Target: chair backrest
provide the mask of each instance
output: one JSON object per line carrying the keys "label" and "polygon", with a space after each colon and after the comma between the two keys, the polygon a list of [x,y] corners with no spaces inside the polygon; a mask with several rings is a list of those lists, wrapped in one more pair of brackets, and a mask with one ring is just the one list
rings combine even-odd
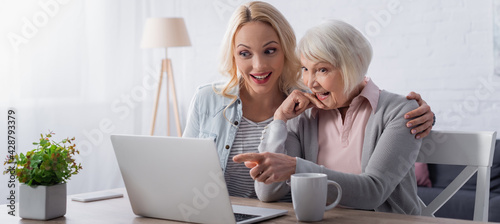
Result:
{"label": "chair backrest", "polygon": [[489,198],[490,184],[490,174],[495,146],[496,136],[496,132],[469,132],[447,131],[436,131],[432,130],[430,135],[423,139],[421,149],[418,157],[417,162],[432,164],[461,165],[466,166],[462,172],[430,203],[426,205],[420,200],[422,207],[422,215],[432,216],[477,172],[476,195],[474,209],[474,221],[488,221]]}

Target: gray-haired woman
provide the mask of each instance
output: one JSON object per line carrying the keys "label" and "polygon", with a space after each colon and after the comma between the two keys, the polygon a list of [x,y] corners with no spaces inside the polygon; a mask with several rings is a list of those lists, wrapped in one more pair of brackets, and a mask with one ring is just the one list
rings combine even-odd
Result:
{"label": "gray-haired woman", "polygon": [[[260,153],[241,154],[233,158],[237,162],[246,162],[247,166],[252,167],[250,174],[256,181],[263,182],[256,185],[256,191],[259,198],[265,201],[277,200],[290,191],[290,187],[284,183],[294,173],[326,173],[329,179],[339,182],[344,192],[340,204],[349,207],[407,214],[420,214],[414,169],[414,165],[421,143],[421,139],[416,139],[405,125],[404,114],[418,107],[417,101],[408,101],[405,97],[379,89],[366,75],[372,56],[372,48],[367,39],[352,26],[344,22],[335,20],[324,23],[309,30],[299,43],[298,50],[301,59],[303,80],[313,93],[295,91],[291,93],[274,114],[274,121],[269,124],[264,132],[262,142],[259,148]],[[332,192],[329,196],[329,200],[335,199],[336,194]]]}

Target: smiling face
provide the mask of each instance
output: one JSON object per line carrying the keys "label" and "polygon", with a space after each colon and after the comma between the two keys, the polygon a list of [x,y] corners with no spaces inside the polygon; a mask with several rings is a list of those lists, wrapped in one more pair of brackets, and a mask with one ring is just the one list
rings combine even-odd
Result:
{"label": "smiling face", "polygon": [[341,71],[340,69],[335,67],[331,64],[326,62],[315,62],[308,60],[301,55],[303,83],[316,95],[316,97],[327,107],[323,109],[335,109],[349,106],[351,99],[353,98],[344,93],[344,84]]}
{"label": "smiling face", "polygon": [[238,69],[244,80],[244,88],[251,94],[265,94],[275,92],[279,92],[279,81],[283,68],[285,59],[277,33],[271,26],[261,22],[251,22],[242,26],[235,36],[235,43],[233,55]]}

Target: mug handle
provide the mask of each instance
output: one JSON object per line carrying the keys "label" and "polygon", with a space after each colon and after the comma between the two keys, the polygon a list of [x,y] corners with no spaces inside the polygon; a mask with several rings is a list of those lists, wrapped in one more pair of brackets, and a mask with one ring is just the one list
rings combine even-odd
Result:
{"label": "mug handle", "polygon": [[326,205],[325,211],[333,208],[338,205],[342,196],[342,189],[340,185],[336,182],[334,181],[328,180],[328,185],[332,185],[336,187],[338,191],[338,194],[336,200],[331,204],[327,206]]}

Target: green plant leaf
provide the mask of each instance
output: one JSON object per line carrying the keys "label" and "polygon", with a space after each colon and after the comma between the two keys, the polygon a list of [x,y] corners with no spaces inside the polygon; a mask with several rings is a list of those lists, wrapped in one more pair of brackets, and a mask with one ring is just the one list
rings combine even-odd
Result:
{"label": "green plant leaf", "polygon": [[[33,145],[37,145],[37,148],[27,152],[26,154],[20,153],[6,159],[6,162],[10,160],[13,165],[12,172],[21,183],[25,183],[30,186],[33,185],[52,185],[60,183],[64,183],[70,178],[72,174],[77,174],[82,168],[80,163],[77,167],[72,156],[75,152],[80,153],[75,148],[75,144],[70,144],[75,138],[67,138],[57,142],[50,139],[55,134],[50,131],[44,136],[42,133],[39,142],[34,142]],[[8,171],[4,171],[4,174],[9,173]]]}

